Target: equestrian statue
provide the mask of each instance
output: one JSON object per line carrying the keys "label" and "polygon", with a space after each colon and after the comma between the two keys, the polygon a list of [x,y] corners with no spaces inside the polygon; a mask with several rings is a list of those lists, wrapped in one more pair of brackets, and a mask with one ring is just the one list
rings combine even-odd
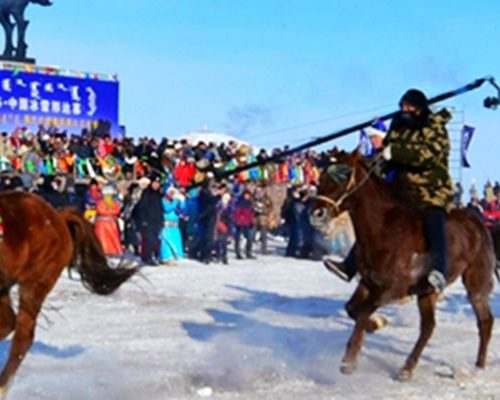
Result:
{"label": "equestrian statue", "polygon": [[[52,0],[0,0],[0,23],[3,27],[5,32],[5,48],[1,59],[13,61],[26,62],[34,62],[34,60],[26,58],[27,49],[27,45],[25,41],[26,30],[29,23],[24,17],[25,10],[29,3],[33,3],[45,6],[52,6]],[[17,47],[14,47],[13,35],[16,27],[17,29]]]}

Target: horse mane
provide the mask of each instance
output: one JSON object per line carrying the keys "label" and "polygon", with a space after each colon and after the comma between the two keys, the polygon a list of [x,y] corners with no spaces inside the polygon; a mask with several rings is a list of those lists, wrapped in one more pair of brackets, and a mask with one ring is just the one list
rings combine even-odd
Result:
{"label": "horse mane", "polygon": [[392,206],[407,215],[413,215],[417,216],[420,212],[417,208],[410,203],[408,199],[404,197],[402,188],[390,182],[387,182],[381,174],[381,169],[383,165],[380,163],[379,159],[375,160],[365,157],[359,157],[357,163],[366,174],[370,175],[369,180],[379,188],[377,193],[381,194],[389,200]]}

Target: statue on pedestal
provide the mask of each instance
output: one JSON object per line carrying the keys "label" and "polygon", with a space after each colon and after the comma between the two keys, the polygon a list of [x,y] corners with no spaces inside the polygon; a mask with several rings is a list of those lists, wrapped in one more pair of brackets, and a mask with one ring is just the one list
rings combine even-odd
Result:
{"label": "statue on pedestal", "polygon": [[[27,6],[31,3],[38,4],[44,6],[52,6],[52,0],[0,0],[0,23],[3,27],[5,32],[5,48],[3,54],[0,59],[5,60],[21,62],[27,62],[34,63],[34,60],[26,58],[27,46],[25,39],[26,30],[29,22],[24,17],[24,13]],[[13,33],[17,27],[17,47],[14,46]]]}

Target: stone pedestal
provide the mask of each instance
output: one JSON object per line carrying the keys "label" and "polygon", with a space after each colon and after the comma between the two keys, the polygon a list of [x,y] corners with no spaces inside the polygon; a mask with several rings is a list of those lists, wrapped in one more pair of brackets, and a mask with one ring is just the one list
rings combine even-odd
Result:
{"label": "stone pedestal", "polygon": [[0,55],[0,62],[5,62],[23,64],[29,64],[33,65],[36,64],[36,60],[34,58],[30,58],[22,59],[22,60],[10,57],[7,57]]}

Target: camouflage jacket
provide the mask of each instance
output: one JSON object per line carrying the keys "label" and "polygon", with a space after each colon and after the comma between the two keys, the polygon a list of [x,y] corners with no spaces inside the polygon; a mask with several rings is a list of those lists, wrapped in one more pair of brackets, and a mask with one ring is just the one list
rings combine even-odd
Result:
{"label": "camouflage jacket", "polygon": [[453,193],[453,187],[449,172],[448,160],[450,149],[450,144],[446,124],[453,117],[445,108],[438,112],[430,115],[427,121],[421,128],[415,129],[403,128],[391,129],[384,141],[384,146],[391,146],[391,161],[397,165],[397,179],[403,186],[406,192],[406,197],[414,207],[421,208],[432,206],[441,207],[448,210],[452,207]]}

